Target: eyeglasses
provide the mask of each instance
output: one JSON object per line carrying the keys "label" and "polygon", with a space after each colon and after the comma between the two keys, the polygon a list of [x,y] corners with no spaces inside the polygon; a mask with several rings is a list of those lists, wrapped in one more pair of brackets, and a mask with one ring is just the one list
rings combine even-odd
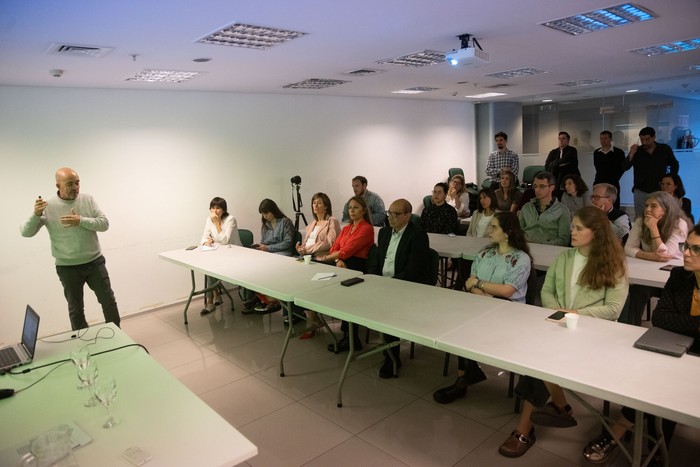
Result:
{"label": "eyeglasses", "polygon": [[681,243],[680,246],[681,250],[684,252],[687,250],[691,256],[700,256],[700,245],[693,245],[686,243]]}
{"label": "eyeglasses", "polygon": [[385,211],[386,215],[390,218],[395,218],[401,215],[408,214],[406,213],[401,212]]}
{"label": "eyeglasses", "polygon": [[591,198],[593,200],[598,200],[602,198],[606,199],[610,198],[609,196],[597,195],[592,195]]}

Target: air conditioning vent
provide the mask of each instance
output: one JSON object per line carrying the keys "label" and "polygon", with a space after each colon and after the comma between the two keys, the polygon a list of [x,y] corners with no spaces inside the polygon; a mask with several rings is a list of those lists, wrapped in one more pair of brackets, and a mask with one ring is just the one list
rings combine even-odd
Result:
{"label": "air conditioning vent", "polygon": [[47,54],[66,56],[100,58],[115,49],[111,47],[92,46],[80,45],[62,44],[54,43],[47,52]]}
{"label": "air conditioning vent", "polygon": [[382,70],[381,70],[365,68],[363,69],[359,69],[346,72],[345,75],[356,76],[360,77],[365,76],[381,73],[384,71]]}

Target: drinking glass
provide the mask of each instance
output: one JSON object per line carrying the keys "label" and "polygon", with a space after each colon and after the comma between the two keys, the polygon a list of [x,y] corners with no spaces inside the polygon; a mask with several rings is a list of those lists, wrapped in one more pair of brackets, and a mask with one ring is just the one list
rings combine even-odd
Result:
{"label": "drinking glass", "polygon": [[[90,363],[90,357],[91,357],[89,349],[86,345],[81,347],[77,347],[71,351],[70,357],[73,363],[78,371],[82,370],[88,367]],[[85,384],[81,378],[81,383],[76,387],[79,389],[84,389],[88,386],[86,382]]]}
{"label": "drinking glass", "polygon": [[93,389],[98,375],[98,371],[96,363],[93,360],[87,367],[78,369],[78,377],[83,385],[90,390],[90,397],[84,404],[85,407],[94,407],[100,403],[99,399],[95,395]]}
{"label": "drinking glass", "polygon": [[106,429],[110,429],[119,423],[119,420],[113,417],[111,408],[117,393],[116,381],[115,381],[114,377],[101,377],[95,382],[93,390],[96,397],[107,409],[108,414],[108,418],[102,427]]}

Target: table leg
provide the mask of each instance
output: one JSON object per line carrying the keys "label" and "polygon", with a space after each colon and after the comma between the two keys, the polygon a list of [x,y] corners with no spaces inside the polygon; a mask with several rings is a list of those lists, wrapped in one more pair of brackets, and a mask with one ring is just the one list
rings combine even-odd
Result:
{"label": "table leg", "polygon": [[637,467],[641,465],[641,457],[644,427],[643,423],[644,419],[644,413],[639,410],[635,410],[635,428],[633,432],[633,451],[631,464],[633,467]]}
{"label": "table leg", "polygon": [[283,377],[285,376],[284,369],[284,359],[289,342],[293,334],[294,330],[293,313],[292,315],[293,303],[291,302],[281,302],[282,306],[286,310],[286,314],[289,321],[289,325],[286,333],[280,358],[280,376]]}
{"label": "table leg", "polygon": [[[354,327],[352,323],[348,323],[349,331],[349,352],[343,369],[338,383],[337,392],[337,407],[342,407],[342,387],[350,364],[353,359],[354,354],[355,350],[354,345]],[[336,344],[336,350],[337,348],[337,342]]]}

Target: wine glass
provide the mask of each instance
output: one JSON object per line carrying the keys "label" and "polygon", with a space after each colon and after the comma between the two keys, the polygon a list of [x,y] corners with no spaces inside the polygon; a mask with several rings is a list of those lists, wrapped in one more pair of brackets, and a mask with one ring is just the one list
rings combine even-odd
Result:
{"label": "wine glass", "polygon": [[[77,347],[71,351],[70,357],[73,363],[78,371],[83,370],[89,366],[90,362],[90,352],[87,346]],[[81,383],[76,387],[79,389],[84,389],[87,387],[87,383],[85,383],[81,378]]]}
{"label": "wine glass", "polygon": [[93,361],[87,367],[78,369],[78,377],[80,380],[82,385],[90,390],[90,397],[84,404],[85,407],[94,407],[100,403],[99,399],[95,395],[93,390],[98,374],[97,364]]}
{"label": "wine glass", "polygon": [[114,418],[112,415],[111,407],[115,398],[116,398],[117,392],[116,382],[114,377],[101,377],[95,382],[93,390],[96,397],[107,409],[108,414],[108,418],[102,427],[106,429],[110,429],[119,423],[119,420]]}

